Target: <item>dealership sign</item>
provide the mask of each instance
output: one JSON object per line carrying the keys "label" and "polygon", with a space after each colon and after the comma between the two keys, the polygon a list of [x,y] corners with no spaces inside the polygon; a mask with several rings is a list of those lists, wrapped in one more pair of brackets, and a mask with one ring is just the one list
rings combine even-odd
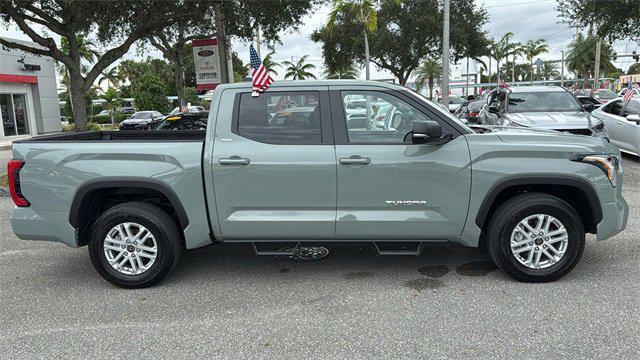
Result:
{"label": "dealership sign", "polygon": [[196,75],[196,86],[198,90],[207,90],[214,89],[221,82],[220,75],[220,61],[217,42],[217,39],[198,39],[192,41]]}

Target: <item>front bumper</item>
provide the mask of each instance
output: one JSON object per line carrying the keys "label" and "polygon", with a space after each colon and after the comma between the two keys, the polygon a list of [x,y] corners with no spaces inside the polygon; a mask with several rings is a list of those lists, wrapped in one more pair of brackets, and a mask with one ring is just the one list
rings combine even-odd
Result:
{"label": "front bumper", "polygon": [[603,219],[597,226],[597,240],[605,240],[619,233],[626,228],[628,218],[629,208],[626,201],[622,196],[618,196],[614,202],[610,203],[602,203]]}

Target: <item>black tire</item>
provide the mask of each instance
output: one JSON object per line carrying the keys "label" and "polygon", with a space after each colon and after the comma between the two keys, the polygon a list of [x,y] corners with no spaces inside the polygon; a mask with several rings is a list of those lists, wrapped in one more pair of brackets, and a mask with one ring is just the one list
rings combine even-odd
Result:
{"label": "black tire", "polygon": [[[93,265],[99,274],[107,281],[119,287],[126,288],[140,288],[149,287],[161,281],[172,269],[177,264],[182,248],[182,241],[179,229],[172,218],[168,214],[158,207],[147,203],[139,202],[130,202],[114,206],[100,215],[93,225],[89,241],[89,254]],[[149,269],[138,275],[123,274],[112,267],[107,260],[103,246],[106,236],[113,227],[124,222],[135,222],[147,228],[153,235],[157,244],[157,252],[155,261]]]}
{"label": "black tire", "polygon": [[[492,216],[488,224],[486,238],[489,254],[497,266],[514,279],[524,282],[550,282],[561,278],[570,272],[580,260],[585,247],[585,232],[581,217],[572,206],[557,197],[543,193],[527,193],[513,197],[498,207]],[[520,221],[533,214],[544,214],[553,216],[561,222],[567,231],[568,241],[566,251],[559,261],[547,268],[541,269],[530,268],[520,263],[513,254],[511,250],[511,234]]]}

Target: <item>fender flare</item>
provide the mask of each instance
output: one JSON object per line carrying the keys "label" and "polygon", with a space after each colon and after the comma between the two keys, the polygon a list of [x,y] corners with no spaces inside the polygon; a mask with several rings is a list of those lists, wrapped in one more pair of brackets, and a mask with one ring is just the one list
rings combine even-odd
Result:
{"label": "fender flare", "polygon": [[166,197],[174,208],[182,231],[189,225],[188,217],[182,204],[175,192],[166,184],[158,180],[147,178],[123,177],[110,177],[89,181],[81,185],[77,190],[74,195],[69,214],[69,222],[76,230],[80,224],[82,206],[86,198],[92,191],[109,188],[121,188],[128,187],[146,189],[157,191]]}
{"label": "fender flare", "polygon": [[487,193],[480,207],[475,220],[476,225],[480,228],[482,228],[494,202],[500,192],[512,186],[525,185],[558,185],[576,188],[586,195],[593,215],[595,224],[599,224],[603,217],[602,209],[599,198],[595,189],[587,180],[575,176],[563,175],[550,176],[544,175],[518,175],[504,179],[492,187]]}

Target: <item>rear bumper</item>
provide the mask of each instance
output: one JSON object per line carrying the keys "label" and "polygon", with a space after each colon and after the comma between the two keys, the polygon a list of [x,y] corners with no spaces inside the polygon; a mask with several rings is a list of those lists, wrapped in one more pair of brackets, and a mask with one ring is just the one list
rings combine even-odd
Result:
{"label": "rear bumper", "polygon": [[605,240],[615,235],[624,230],[627,224],[629,209],[628,204],[622,196],[618,196],[614,202],[610,203],[602,203],[603,219],[597,226],[597,240]]}
{"label": "rear bumper", "polygon": [[58,211],[49,211],[37,210],[32,207],[14,207],[11,217],[11,223],[13,231],[18,238],[25,240],[37,240],[59,242],[72,247],[78,247],[76,240],[75,230],[69,223],[68,212]]}

